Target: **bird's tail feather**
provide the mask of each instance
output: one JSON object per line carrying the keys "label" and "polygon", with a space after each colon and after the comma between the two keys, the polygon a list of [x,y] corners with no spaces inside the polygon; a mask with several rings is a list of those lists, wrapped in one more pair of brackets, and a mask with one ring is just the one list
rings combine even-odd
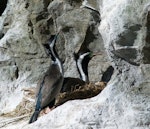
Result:
{"label": "bird's tail feather", "polygon": [[29,123],[29,124],[35,122],[37,119],[39,115],[40,111],[35,111],[31,117]]}

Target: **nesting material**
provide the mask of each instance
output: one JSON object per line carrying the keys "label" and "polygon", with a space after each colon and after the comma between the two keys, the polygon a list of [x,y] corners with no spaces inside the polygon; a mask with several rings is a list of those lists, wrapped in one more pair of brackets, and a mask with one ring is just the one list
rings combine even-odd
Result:
{"label": "nesting material", "polygon": [[[106,84],[107,83],[102,82],[98,82],[94,84],[93,83],[87,84],[83,86],[80,86],[75,88],[70,92],[68,92],[60,93],[57,98],[56,101],[55,105],[56,107],[61,105],[70,100],[81,99],[85,99],[93,97],[97,95],[105,88]],[[23,89],[24,93],[24,96],[22,102],[17,106],[15,110],[9,113],[2,115],[5,117],[18,117],[23,116],[28,114],[29,117],[34,110],[35,104],[35,88],[25,88]]]}
{"label": "nesting material", "polygon": [[0,128],[3,127],[7,126],[8,125],[13,123],[17,123],[18,121],[25,120],[25,119],[28,120],[29,118],[29,117],[33,111],[34,109],[34,105],[35,101],[34,103],[35,93],[35,88],[25,88],[24,90],[23,88],[24,94],[24,96],[22,102],[20,102],[20,103],[16,108],[15,110],[6,114],[1,115],[1,116],[3,119],[0,123]]}
{"label": "nesting material", "polygon": [[25,115],[30,114],[31,114],[31,111],[32,113],[34,109],[34,105],[35,101],[34,103],[35,93],[35,88],[26,88],[22,89],[24,92],[24,96],[22,102],[20,102],[20,103],[16,108],[14,111],[8,113],[3,115],[5,117],[16,117]]}
{"label": "nesting material", "polygon": [[85,99],[93,97],[97,95],[106,87],[106,83],[102,82],[97,82],[96,84],[92,84],[94,83],[87,84],[83,86],[77,87],[79,88],[72,90],[74,91],[68,92],[60,93],[57,98],[55,106],[57,107],[57,106],[61,105],[66,102],[70,100],[81,99]]}

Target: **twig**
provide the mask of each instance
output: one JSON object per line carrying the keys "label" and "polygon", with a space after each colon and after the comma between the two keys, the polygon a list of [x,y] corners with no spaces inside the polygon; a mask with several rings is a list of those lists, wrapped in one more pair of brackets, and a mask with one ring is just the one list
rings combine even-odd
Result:
{"label": "twig", "polygon": [[0,124],[0,128],[5,126],[9,124],[17,121],[24,118],[29,116],[29,114],[25,115],[13,118],[1,121]]}

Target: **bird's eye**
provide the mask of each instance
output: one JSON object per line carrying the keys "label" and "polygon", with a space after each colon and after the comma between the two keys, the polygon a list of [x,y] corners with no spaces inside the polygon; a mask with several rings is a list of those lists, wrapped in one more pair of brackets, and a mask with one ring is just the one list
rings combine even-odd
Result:
{"label": "bird's eye", "polygon": [[42,45],[47,49],[49,49],[49,45],[47,44]]}
{"label": "bird's eye", "polygon": [[89,52],[89,57],[93,57],[93,52]]}

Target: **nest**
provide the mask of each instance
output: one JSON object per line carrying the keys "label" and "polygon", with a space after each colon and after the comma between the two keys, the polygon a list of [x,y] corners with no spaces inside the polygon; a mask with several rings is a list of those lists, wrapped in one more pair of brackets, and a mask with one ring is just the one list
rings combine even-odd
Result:
{"label": "nest", "polygon": [[[105,88],[106,84],[107,83],[99,82],[97,83],[96,84],[96,85],[91,83],[89,84],[83,85],[85,86],[80,86],[74,89],[70,92],[66,92],[62,93],[59,94],[56,100],[55,107],[59,106],[70,100],[81,99],[85,99],[93,97],[97,95]],[[17,106],[15,110],[9,113],[2,115],[5,117],[14,117],[23,116],[28,114],[28,118],[33,112],[35,107],[35,100],[34,102],[35,96],[35,88],[25,88],[27,89],[23,89],[24,93],[24,96],[22,102]]]}
{"label": "nest", "polygon": [[61,105],[66,102],[70,100],[81,99],[85,99],[93,97],[97,95],[106,87],[106,83],[102,82],[97,82],[99,83],[93,84],[94,83],[87,84],[83,86],[77,87],[79,88],[72,90],[74,91],[68,92],[60,93],[57,98],[56,101],[55,107],[56,105],[56,107]]}

